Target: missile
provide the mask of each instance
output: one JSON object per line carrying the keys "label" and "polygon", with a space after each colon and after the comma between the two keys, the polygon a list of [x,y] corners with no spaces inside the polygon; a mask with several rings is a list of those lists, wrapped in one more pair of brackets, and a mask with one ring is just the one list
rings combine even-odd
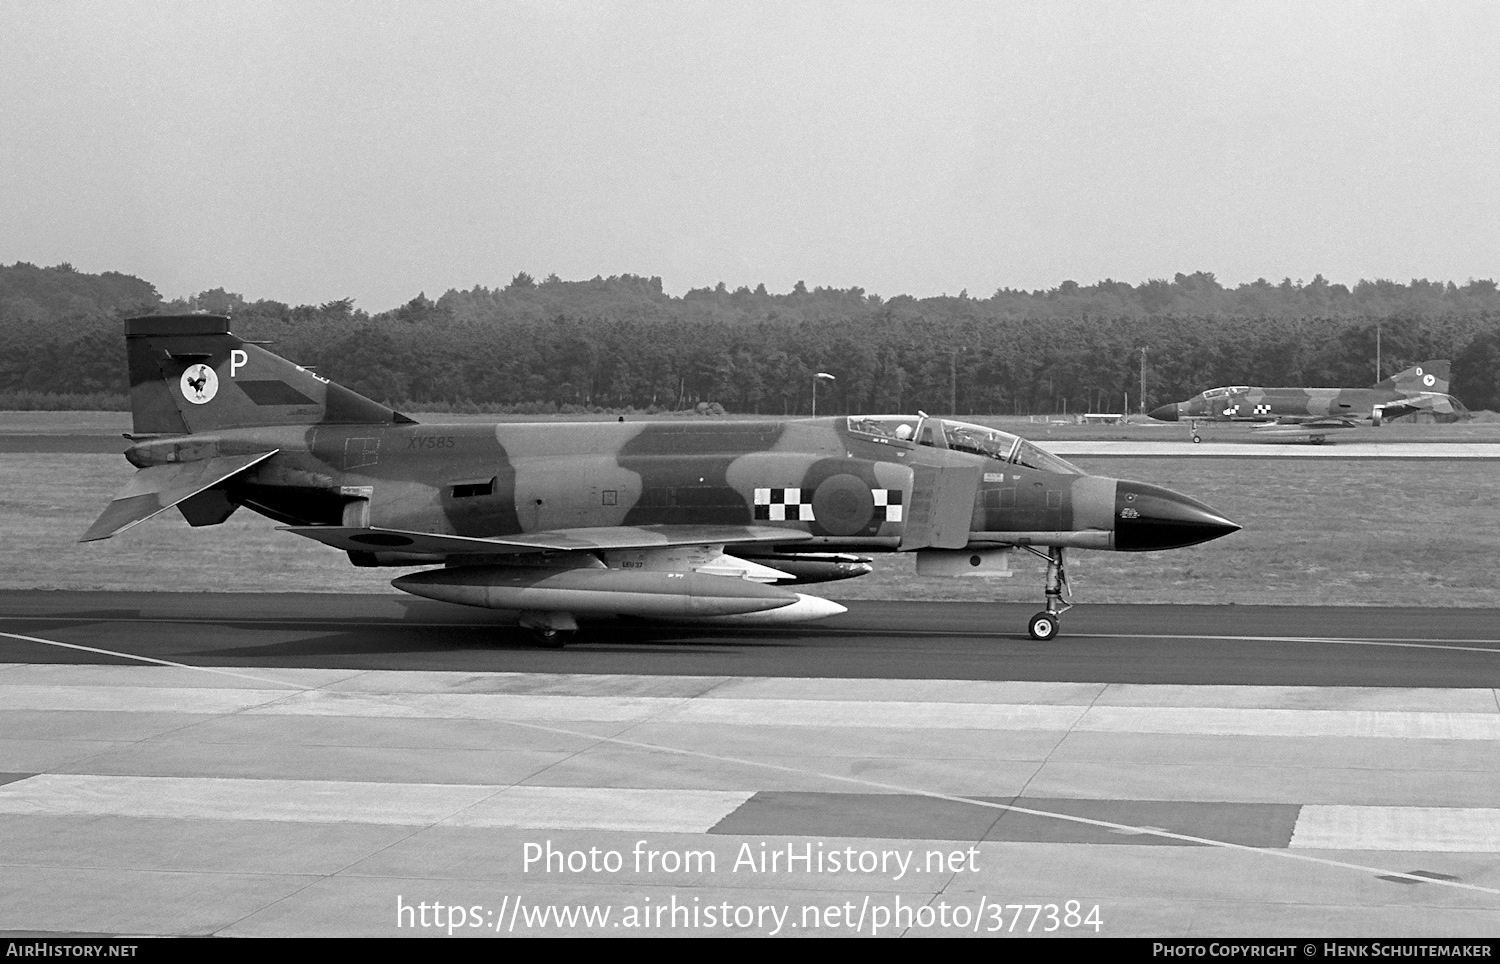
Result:
{"label": "missile", "polygon": [[780,580],[779,585],[793,585],[832,581],[858,577],[873,572],[870,558],[844,553],[757,553],[753,554],[741,552],[744,556],[779,571],[792,578]]}
{"label": "missile", "polygon": [[746,579],[700,573],[623,570],[600,568],[538,568],[482,565],[427,570],[398,577],[391,584],[402,591],[442,601],[494,609],[561,612],[579,615],[631,615],[671,619],[738,617],[737,622],[786,621],[748,618],[785,609],[796,619],[816,618],[845,611],[837,604]]}

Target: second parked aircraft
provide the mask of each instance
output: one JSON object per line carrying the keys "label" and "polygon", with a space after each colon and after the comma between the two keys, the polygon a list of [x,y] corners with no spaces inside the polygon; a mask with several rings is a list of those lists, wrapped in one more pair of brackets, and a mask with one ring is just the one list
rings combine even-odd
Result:
{"label": "second parked aircraft", "polygon": [[[1185,401],[1163,405],[1150,412],[1150,417],[1164,421],[1225,421],[1275,423],[1310,431],[1353,427],[1360,424],[1379,425],[1384,421],[1426,411],[1441,420],[1455,420],[1468,416],[1467,408],[1448,392],[1450,362],[1435,359],[1407,369],[1368,388],[1257,387],[1237,386],[1213,388]],[[1200,441],[1195,428],[1193,441]]]}

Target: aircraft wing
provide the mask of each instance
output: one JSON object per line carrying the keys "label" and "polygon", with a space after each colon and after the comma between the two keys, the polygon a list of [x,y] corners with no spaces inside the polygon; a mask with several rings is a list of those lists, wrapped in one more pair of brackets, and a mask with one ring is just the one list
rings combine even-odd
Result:
{"label": "aircraft wing", "polygon": [[1265,424],[1252,430],[1251,437],[1259,441],[1306,442],[1316,444],[1322,443],[1336,433],[1360,427],[1354,422],[1329,419],[1314,421]]}
{"label": "aircraft wing", "polygon": [[1273,423],[1255,431],[1265,431],[1273,429],[1278,426],[1296,426],[1302,428],[1327,429],[1356,428],[1360,424],[1360,420],[1346,417],[1322,416],[1284,416]]}
{"label": "aircraft wing", "polygon": [[109,504],[79,541],[86,542],[109,538],[232,478],[276,454],[276,449],[264,452],[152,466],[140,469]]}
{"label": "aircraft wing", "polygon": [[344,551],[366,552],[384,550],[443,555],[500,555],[544,552],[640,549],[676,546],[798,542],[812,538],[807,532],[764,526],[648,525],[562,529],[495,538],[483,538],[370,527],[316,526],[290,526],[283,529]]}

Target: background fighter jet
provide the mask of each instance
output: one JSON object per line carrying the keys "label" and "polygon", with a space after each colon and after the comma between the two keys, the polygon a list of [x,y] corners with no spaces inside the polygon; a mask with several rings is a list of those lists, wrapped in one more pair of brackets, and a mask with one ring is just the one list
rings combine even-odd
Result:
{"label": "background fighter jet", "polygon": [[[1379,426],[1382,421],[1424,411],[1444,420],[1456,420],[1469,414],[1463,404],[1448,393],[1450,361],[1434,360],[1407,369],[1366,389],[1262,387],[1235,386],[1210,389],[1186,401],[1164,405],[1149,413],[1152,418],[1165,421],[1237,421],[1270,422],[1312,429],[1338,429],[1367,423]],[[1192,441],[1200,440],[1195,430]]]}
{"label": "background fighter jet", "polygon": [[106,539],[176,505],[192,526],[218,525],[242,505],[285,524],[286,530],[347,552],[355,566],[430,566],[392,581],[397,589],[450,602],[514,611],[543,643],[558,645],[577,630],[576,617],[613,614],[757,624],[814,619],[844,611],[838,604],[784,587],[870,572],[864,552],[916,551],[919,573],[956,574],[1004,571],[1016,546],[1047,559],[1046,606],[1029,623],[1032,637],[1050,640],[1068,603],[1064,548],[1140,551],[1193,545],[1239,528],[1201,502],[1153,485],[1090,476],[1015,436],[982,426],[925,416],[860,416],[788,421],[500,424],[421,424],[232,335],[224,316],[137,317],[125,323],[134,425],[127,459],[140,469],[81,539]]}

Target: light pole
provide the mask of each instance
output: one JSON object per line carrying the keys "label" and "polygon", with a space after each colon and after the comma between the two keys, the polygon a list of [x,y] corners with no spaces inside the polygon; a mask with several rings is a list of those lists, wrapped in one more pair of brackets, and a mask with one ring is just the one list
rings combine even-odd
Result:
{"label": "light pole", "polygon": [[952,348],[948,350],[950,357],[950,414],[957,416],[956,393],[956,358],[958,353],[968,351],[963,347],[958,348]]}
{"label": "light pole", "polygon": [[823,380],[832,381],[836,380],[834,375],[824,372],[817,372],[814,376],[812,382],[812,416],[816,418],[817,410],[817,388],[819,380]]}
{"label": "light pole", "polygon": [[1144,414],[1146,410],[1144,397],[1145,393],[1145,372],[1147,349],[1143,346],[1140,350],[1141,355],[1140,372],[1140,393],[1138,401],[1141,413]]}

